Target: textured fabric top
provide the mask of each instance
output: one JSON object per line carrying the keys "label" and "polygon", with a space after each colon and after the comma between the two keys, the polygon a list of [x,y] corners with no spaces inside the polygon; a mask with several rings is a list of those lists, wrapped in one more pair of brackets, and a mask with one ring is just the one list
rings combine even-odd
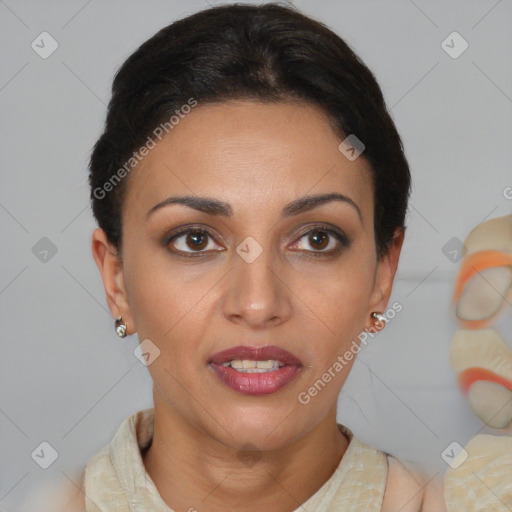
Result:
{"label": "textured fabric top", "polygon": [[[87,512],[105,512],[110,511],[125,512],[174,512],[163,500],[154,483],[145,469],[141,453],[151,444],[154,428],[154,409],[150,408],[137,412],[123,421],[109,445],[105,446],[90,459],[85,468],[84,479]],[[337,468],[331,476],[314,495],[296,509],[296,512],[360,511],[373,512],[381,511],[388,471],[387,454],[369,446],[357,439],[349,429],[342,425],[337,425],[349,440],[349,444]]]}

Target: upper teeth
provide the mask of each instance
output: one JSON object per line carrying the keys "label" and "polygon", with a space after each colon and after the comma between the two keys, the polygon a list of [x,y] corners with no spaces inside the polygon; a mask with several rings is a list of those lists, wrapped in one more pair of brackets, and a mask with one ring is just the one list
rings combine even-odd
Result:
{"label": "upper teeth", "polygon": [[252,360],[244,360],[236,359],[234,360],[223,363],[223,366],[226,367],[230,366],[234,369],[238,371],[246,371],[251,373],[262,372],[269,370],[276,370],[285,364],[277,360],[262,360],[258,361]]}

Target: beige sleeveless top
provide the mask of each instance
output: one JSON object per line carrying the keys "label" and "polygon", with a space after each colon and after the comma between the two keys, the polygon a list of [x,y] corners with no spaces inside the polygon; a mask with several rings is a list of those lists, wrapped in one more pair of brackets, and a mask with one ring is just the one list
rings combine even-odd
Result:
{"label": "beige sleeveless top", "polygon": [[[106,512],[110,511],[123,512],[173,512],[160,496],[154,483],[145,469],[141,453],[150,445],[153,434],[154,408],[139,411],[123,421],[109,445],[105,446],[90,459],[85,468],[84,479],[86,502],[86,512]],[[381,512],[388,470],[388,466],[385,453],[369,446],[357,439],[348,428],[338,424],[340,430],[349,438],[349,444],[336,470],[320,489],[298,508],[296,512],[311,512],[352,511]]]}

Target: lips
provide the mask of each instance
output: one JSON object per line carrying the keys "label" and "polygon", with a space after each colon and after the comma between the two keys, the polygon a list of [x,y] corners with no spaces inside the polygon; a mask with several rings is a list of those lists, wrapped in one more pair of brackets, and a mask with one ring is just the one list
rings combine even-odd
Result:
{"label": "lips", "polygon": [[210,362],[221,366],[223,363],[238,359],[241,360],[251,360],[255,361],[262,360],[277,360],[287,365],[303,366],[302,365],[301,361],[289,352],[276,346],[252,347],[254,346],[237,346],[215,354],[211,357]]}
{"label": "lips", "polygon": [[[234,347],[214,354],[209,361],[209,365],[223,384],[240,393],[250,395],[260,395],[273,393],[281,389],[294,379],[302,367],[301,361],[291,353],[277,346],[271,346],[257,347],[244,345]],[[261,369],[254,373],[241,370],[240,361],[272,361],[278,365],[273,364],[267,371]],[[228,365],[232,361],[237,361],[238,370]]]}

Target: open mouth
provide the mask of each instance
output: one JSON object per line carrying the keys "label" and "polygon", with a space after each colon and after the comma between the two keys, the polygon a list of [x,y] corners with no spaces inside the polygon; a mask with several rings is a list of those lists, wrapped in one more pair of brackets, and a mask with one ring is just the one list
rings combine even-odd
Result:
{"label": "open mouth", "polygon": [[262,361],[234,359],[234,360],[229,361],[222,364],[223,367],[230,367],[239,372],[246,373],[262,373],[275,371],[284,366],[286,364],[277,360],[262,360]]}
{"label": "open mouth", "polygon": [[210,358],[209,365],[223,384],[238,392],[249,395],[260,395],[273,393],[281,389],[288,384],[295,378],[302,367],[301,361],[289,352],[276,346],[255,347],[240,345],[215,354]]}

